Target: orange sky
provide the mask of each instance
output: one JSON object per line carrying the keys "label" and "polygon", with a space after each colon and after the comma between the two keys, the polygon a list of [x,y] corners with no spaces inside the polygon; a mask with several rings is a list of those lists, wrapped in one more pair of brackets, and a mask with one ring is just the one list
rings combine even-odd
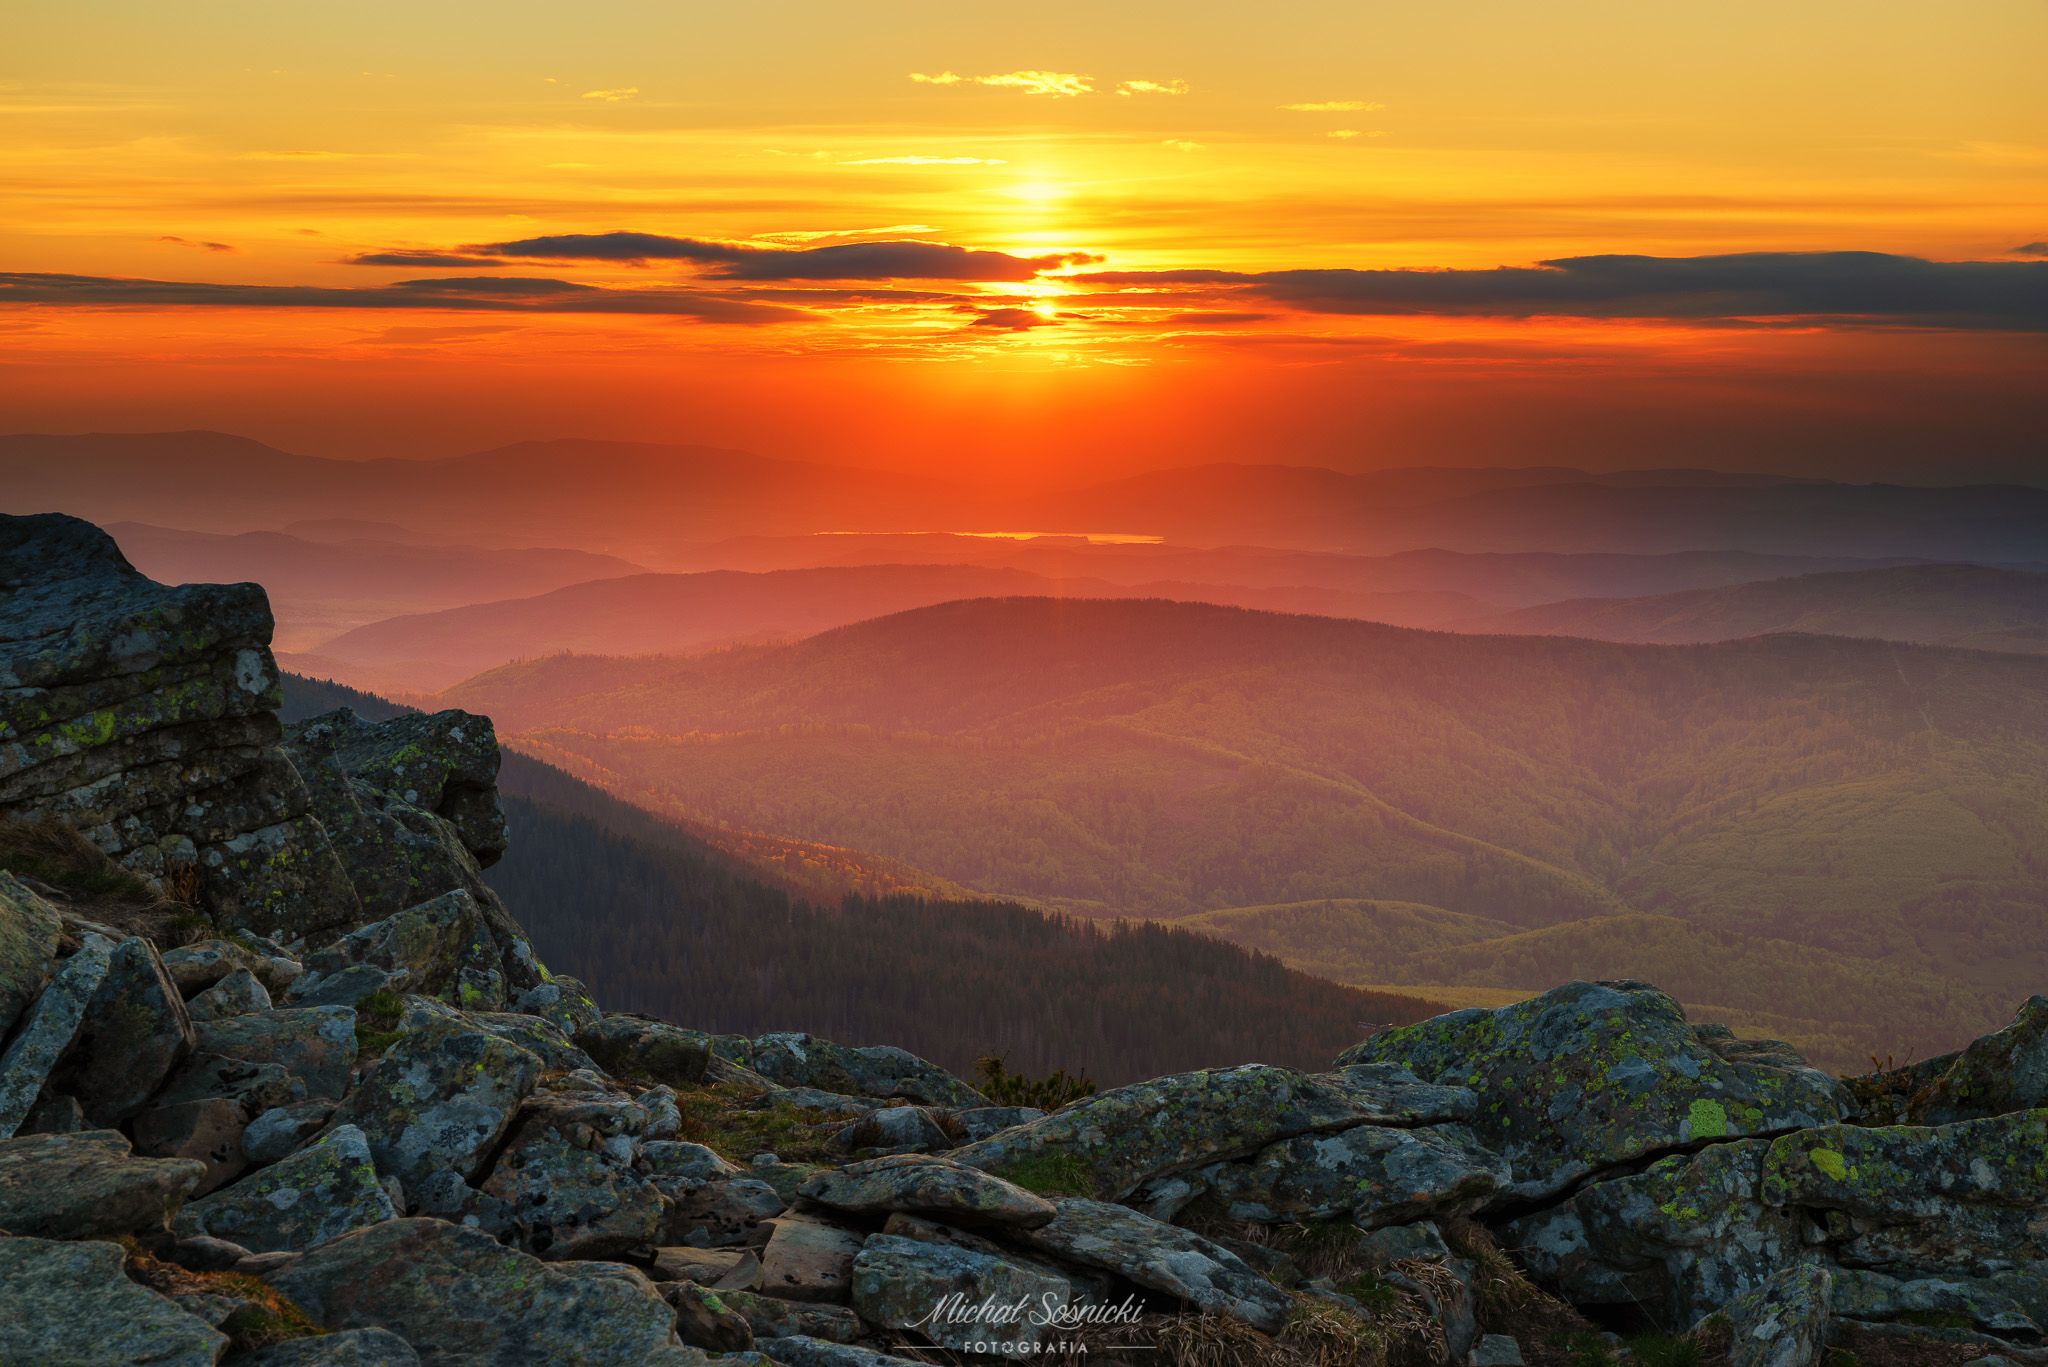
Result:
{"label": "orange sky", "polygon": [[769,3],[746,6],[217,2],[167,7],[125,1],[24,11],[0,53],[0,430],[214,426],[322,454],[427,454],[565,433],[728,443],[784,454],[1039,479],[1185,461],[1698,463],[1890,477],[2024,476],[2038,450],[2048,290],[2048,240],[2048,8],[2037,3],[1392,5]]}

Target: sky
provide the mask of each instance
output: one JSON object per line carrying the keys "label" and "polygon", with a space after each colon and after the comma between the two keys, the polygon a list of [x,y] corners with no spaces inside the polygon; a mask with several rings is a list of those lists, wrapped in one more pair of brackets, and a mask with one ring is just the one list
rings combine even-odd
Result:
{"label": "sky", "polygon": [[107,1],[20,9],[0,46],[0,431],[223,429],[313,454],[426,456],[562,434],[708,443],[1022,485],[1184,463],[1705,465],[1872,479],[2042,478],[2048,326],[2048,8],[2040,0],[1680,5],[1629,3],[958,4],[773,0],[745,4],[213,0],[186,6]]}

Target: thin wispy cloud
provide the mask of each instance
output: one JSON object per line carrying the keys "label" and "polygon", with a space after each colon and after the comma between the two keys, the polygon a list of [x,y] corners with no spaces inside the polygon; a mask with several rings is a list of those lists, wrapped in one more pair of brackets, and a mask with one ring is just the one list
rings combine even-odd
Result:
{"label": "thin wispy cloud", "polygon": [[1005,160],[962,156],[951,157],[922,155],[902,155],[845,160],[838,164],[849,166],[900,165],[907,166],[1000,166],[1009,164]]}
{"label": "thin wispy cloud", "polygon": [[1161,82],[1139,79],[1120,82],[1115,93],[1122,96],[1145,95],[1162,95],[1177,96],[1189,94],[1191,87],[1187,81],[1176,79]]}
{"label": "thin wispy cloud", "polygon": [[1026,257],[1003,252],[920,241],[874,241],[801,248],[781,248],[634,232],[553,235],[463,248],[474,254],[529,260],[640,263],[665,260],[699,264],[714,278],[751,281],[944,280],[990,282],[1031,280],[1047,272],[1101,261],[1101,257],[1085,252],[1059,252]]}
{"label": "thin wispy cloud", "polygon": [[1336,100],[1332,101],[1308,102],[1284,104],[1278,108],[1286,111],[1310,113],[1369,112],[1385,109],[1384,103],[1358,100]]}
{"label": "thin wispy cloud", "polygon": [[1337,129],[1326,132],[1326,137],[1338,140],[1351,140],[1363,138],[1374,138],[1384,136],[1384,131],[1377,130]]}
{"label": "thin wispy cloud", "polygon": [[1168,149],[1184,153],[1194,153],[1206,150],[1206,145],[1201,142],[1183,139],[1164,139],[1160,145]]}
{"label": "thin wispy cloud", "polygon": [[624,87],[620,88],[591,90],[583,92],[580,97],[585,100],[612,103],[629,101],[638,97],[641,93],[638,87]]}
{"label": "thin wispy cloud", "polygon": [[231,244],[215,241],[196,240],[174,235],[162,235],[157,239],[162,242],[214,253],[233,253],[238,249]]}
{"label": "thin wispy cloud", "polygon": [[1015,90],[1028,95],[1058,97],[1072,97],[1094,93],[1094,77],[1080,74],[1039,70],[1021,70],[1005,73],[967,77],[951,71],[934,74],[911,72],[908,78],[915,83],[941,86],[972,85]]}

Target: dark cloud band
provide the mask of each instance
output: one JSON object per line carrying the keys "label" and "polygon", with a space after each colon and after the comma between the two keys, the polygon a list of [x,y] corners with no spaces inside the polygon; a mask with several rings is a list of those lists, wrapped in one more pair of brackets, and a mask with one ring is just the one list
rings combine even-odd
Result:
{"label": "dark cloud band", "polygon": [[706,274],[714,278],[753,281],[885,281],[889,280],[1026,282],[1045,272],[1100,261],[1100,257],[1082,253],[1059,253],[1028,257],[921,241],[877,241],[804,248],[767,247],[631,232],[547,236],[468,247],[464,253],[484,257],[625,262],[682,261],[707,267]]}

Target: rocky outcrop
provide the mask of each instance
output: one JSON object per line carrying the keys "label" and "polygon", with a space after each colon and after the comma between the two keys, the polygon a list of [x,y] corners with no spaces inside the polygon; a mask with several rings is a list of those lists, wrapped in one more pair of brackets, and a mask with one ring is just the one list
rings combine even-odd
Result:
{"label": "rocky outcrop", "polygon": [[180,947],[95,919],[69,891],[0,872],[0,1360],[264,1364],[867,1364],[1098,1352],[1100,1361],[1369,1362],[1378,1367],[1605,1367],[1628,1356],[1578,1315],[1614,1316],[1683,1336],[1704,1367],[1812,1367],[1844,1345],[1879,1345],[1884,1362],[2048,1361],[2048,998],[1958,1054],[1841,1086],[1783,1046],[1688,1022],[1673,1000],[1643,983],[1573,983],[1499,1010],[1469,1010],[1373,1036],[1320,1074],[1255,1065],[1158,1077],[1044,1112],[1000,1105],[913,1053],[783,1032],[744,1039],[602,1008],[578,982],[549,976],[480,873],[505,848],[490,724],[458,712],[371,724],[342,711],[295,727],[279,744],[260,593],[148,585],[80,523],[19,518],[1,523],[0,812],[62,818],[186,905]]}
{"label": "rocky outcrop", "polygon": [[267,931],[290,919],[300,925],[341,924],[356,916],[356,898],[311,809],[307,788],[279,746],[279,678],[268,648],[273,623],[265,595],[255,584],[159,586],[134,571],[103,531],[75,519],[52,514],[0,521],[0,816],[60,819],[130,868],[156,878],[189,869],[199,880],[205,906],[222,924]]}

